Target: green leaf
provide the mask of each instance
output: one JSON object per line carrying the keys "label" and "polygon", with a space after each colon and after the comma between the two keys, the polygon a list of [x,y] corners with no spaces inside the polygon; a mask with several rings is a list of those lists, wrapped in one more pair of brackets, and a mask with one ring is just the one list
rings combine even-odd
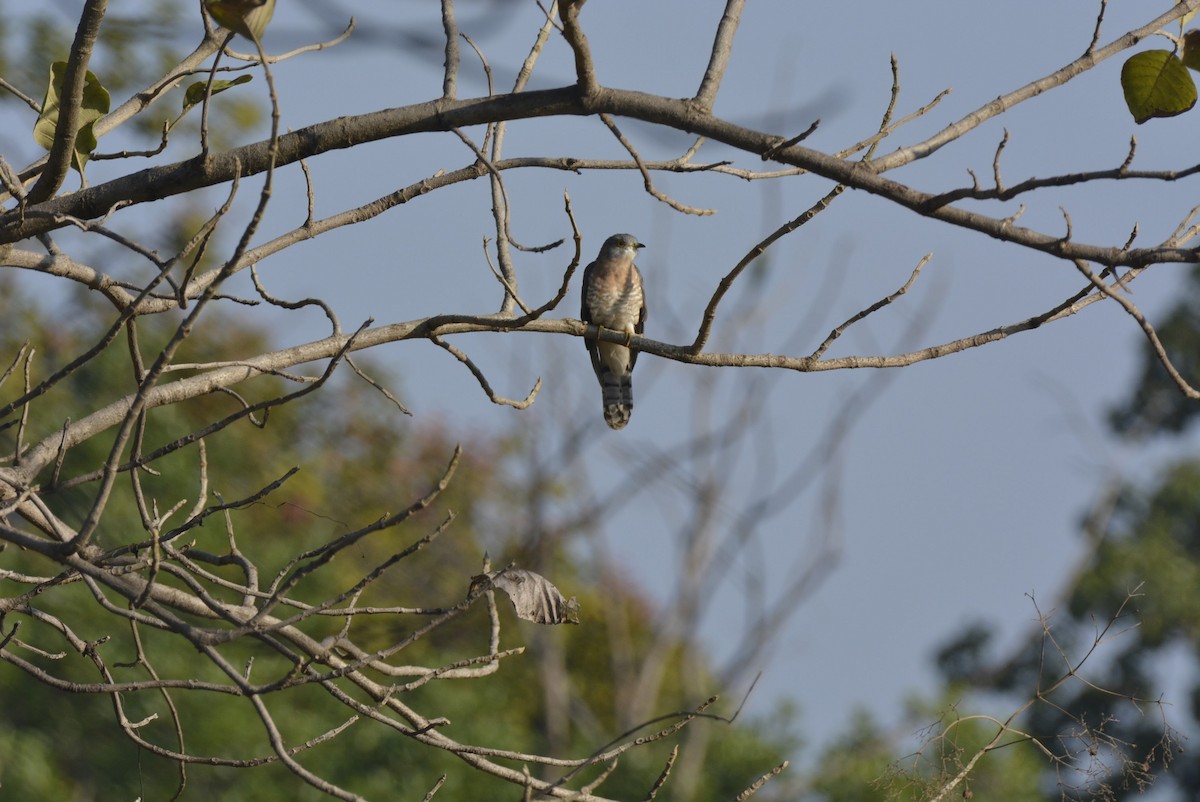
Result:
{"label": "green leaf", "polygon": [[273,14],[275,7],[275,0],[205,0],[205,8],[218,24],[255,41],[260,39]]}
{"label": "green leaf", "polygon": [[[192,107],[203,102],[208,81],[195,82],[186,88],[181,111],[186,112]],[[215,95],[234,86],[246,83],[252,80],[253,76],[249,74],[244,74],[233,80],[213,80],[211,94]]]}
{"label": "green leaf", "polygon": [[1139,53],[1129,58],[1122,67],[1121,82],[1127,105],[1136,122],[1140,124],[1152,118],[1174,116],[1191,109],[1197,100],[1196,86],[1183,63],[1173,52],[1162,50],[1151,50]]}
{"label": "green leaf", "polygon": [[[80,113],[80,125],[76,134],[72,166],[81,173],[85,164],[98,144],[93,128],[94,122],[109,112],[110,95],[90,69],[86,74]],[[63,60],[52,63],[50,80],[42,106],[42,110],[33,130],[34,140],[48,151],[52,148],[59,116],[62,93],[67,63]]]}

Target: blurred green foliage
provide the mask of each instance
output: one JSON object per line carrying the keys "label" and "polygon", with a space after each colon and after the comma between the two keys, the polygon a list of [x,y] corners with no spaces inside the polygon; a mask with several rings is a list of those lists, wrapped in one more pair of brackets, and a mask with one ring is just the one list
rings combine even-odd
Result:
{"label": "blurred green foliage", "polygon": [[[114,99],[113,108],[160,77],[203,39],[204,31],[198,3],[169,0],[140,0],[135,3],[113,3],[106,14],[90,67]],[[69,55],[76,20],[69,18],[69,7],[51,4],[29,4],[0,0],[0,75],[20,92],[40,103],[50,78],[50,64]],[[241,141],[245,134],[266,126],[265,99],[250,90],[227,92],[211,104],[210,133],[215,147],[224,148]],[[178,116],[183,105],[182,89],[174,89],[170,99],[153,105],[148,111],[133,118],[112,137],[100,142],[99,152],[154,148],[160,140],[164,124]],[[198,141],[199,114],[193,114],[172,130],[172,141]],[[0,103],[21,104],[11,93],[0,91]],[[28,129],[32,132],[36,115],[30,115]]]}

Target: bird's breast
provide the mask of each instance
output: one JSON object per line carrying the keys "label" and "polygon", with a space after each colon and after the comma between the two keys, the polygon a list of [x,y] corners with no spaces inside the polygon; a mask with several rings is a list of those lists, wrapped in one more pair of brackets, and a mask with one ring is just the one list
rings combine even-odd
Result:
{"label": "bird's breast", "polygon": [[638,320],[643,302],[641,287],[632,281],[622,286],[617,287],[600,285],[589,289],[587,301],[593,322],[607,328],[623,330],[633,326]]}

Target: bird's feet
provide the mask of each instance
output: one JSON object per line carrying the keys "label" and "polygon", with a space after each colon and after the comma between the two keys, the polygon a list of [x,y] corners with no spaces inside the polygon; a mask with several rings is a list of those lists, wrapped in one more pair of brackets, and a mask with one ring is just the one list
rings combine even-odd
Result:
{"label": "bird's feet", "polygon": [[[623,330],[609,329],[611,331],[624,333],[625,337],[624,344],[627,348],[631,346],[632,338],[635,333],[634,329],[631,327]],[[598,324],[594,324],[596,327],[596,333],[595,338],[597,342],[601,342],[603,340],[602,333],[605,329],[605,327]]]}

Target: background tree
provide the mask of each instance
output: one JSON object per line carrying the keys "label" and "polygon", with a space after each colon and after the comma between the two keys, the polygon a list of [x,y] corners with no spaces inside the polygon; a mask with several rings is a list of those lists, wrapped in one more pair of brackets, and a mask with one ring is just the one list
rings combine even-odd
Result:
{"label": "background tree", "polygon": [[[948,642],[937,659],[950,688],[1010,695],[1047,687],[1050,675],[1063,668],[1054,651],[1083,655],[1096,636],[1098,622],[1115,622],[1103,631],[1108,644],[1100,652],[1102,659],[1087,666],[1087,682],[1073,683],[1049,703],[1034,706],[1025,725],[1061,759],[1082,748],[1101,760],[1089,761],[1097,783],[1111,789],[1112,798],[1124,799],[1144,789],[1142,781],[1170,766],[1164,781],[1169,798],[1188,799],[1200,785],[1200,765],[1188,743],[1200,730],[1200,685],[1196,684],[1198,614],[1194,598],[1200,573],[1200,542],[1196,532],[1200,470],[1185,444],[1172,462],[1153,477],[1118,476],[1105,489],[1081,529],[1087,551],[1066,582],[1049,629],[1032,631],[1017,647],[1003,652],[995,647],[992,628],[979,622]],[[1188,429],[1194,411],[1166,391],[1170,380],[1152,368],[1158,357],[1149,347],[1143,354],[1141,378],[1110,416],[1114,432],[1144,447],[1150,441],[1171,438]],[[1200,276],[1193,268],[1183,292],[1158,329],[1163,347],[1180,365],[1190,365],[1198,332],[1197,302]],[[1126,744],[1154,745],[1130,776],[1120,757]],[[1187,677],[1190,685],[1173,688],[1170,712],[1158,707],[1164,688]],[[1164,738],[1163,717],[1169,715],[1171,725]],[[1185,670],[1167,668],[1178,661],[1190,666]],[[1109,688],[1124,688],[1125,694],[1113,694]]]}
{"label": "background tree", "polygon": [[[86,2],[62,65],[42,56],[41,88],[8,86],[50,153],[4,167],[3,264],[89,290],[79,322],[38,348],[36,317],[12,332],[3,412],[12,459],[0,470],[6,593],[1,658],[47,688],[108,697],[125,740],[173,765],[221,763],[213,778],[262,762],[340,799],[396,791],[396,770],[383,755],[424,771],[404,791],[450,793],[434,775],[450,764],[479,769],[479,778],[446,782],[468,796],[501,781],[549,796],[643,798],[669,778],[681,798],[726,798],[778,773],[787,736],[697,727],[697,715],[733,716],[737,703],[713,708],[709,695],[749,686],[761,657],[837,555],[840,446],[887,377],[862,382],[808,449],[774,439],[783,418],[766,402],[777,378],[717,382],[698,366],[812,373],[923,363],[1057,325],[1099,301],[1114,300],[1139,326],[1178,393],[1197,395],[1126,289],[1152,267],[1196,261],[1189,205],[1166,213],[1168,229],[1116,234],[1047,210],[1067,190],[1141,183],[1170,188],[1195,169],[1136,169],[1133,145],[1118,166],[1006,183],[1008,137],[986,147],[992,179],[928,189],[914,167],[938,162],[993,118],[1071,82],[1193,12],[1197,2],[1178,3],[1105,43],[1103,2],[1083,55],[884,154],[881,143],[937,114],[943,93],[915,107],[903,101],[897,64],[876,124],[837,146],[807,147],[818,126],[741,125],[715,111],[745,9],[736,1],[712,17],[689,93],[616,89],[604,76],[627,43],[591,43],[582,1],[525,11],[530,49],[502,54],[511,88],[497,88],[496,56],[477,46],[448,1],[405,41],[437,52],[445,65],[436,91],[404,85],[373,110],[307,124],[276,87],[296,58],[335,58],[298,49],[270,58],[197,15],[153,17],[202,42],[167,66],[91,57],[110,20],[104,2]],[[476,357],[516,330],[550,342],[624,334],[592,330],[558,310],[588,252],[571,196],[555,222],[542,213],[531,247],[519,232],[523,198],[552,196],[522,176],[554,170],[596,187],[611,170],[637,176],[654,202],[703,222],[712,210],[666,193],[665,180],[724,196],[743,178],[753,188],[804,182],[806,199],[763,235],[733,237],[744,255],[725,264],[693,258],[703,302],[692,308],[664,290],[654,336],[633,338],[634,348],[685,367],[695,404],[672,422],[689,430],[672,448],[621,451],[593,481],[584,448],[596,421],[559,404],[554,426],[511,425],[454,450],[444,432],[410,430],[403,395],[358,353],[397,342],[450,354],[495,405],[528,409],[542,390],[543,351],[525,350],[513,371]],[[800,320],[779,304],[772,260],[793,233],[862,193],[946,230],[986,236],[1073,270],[1073,287],[1000,325],[980,314],[948,340],[928,334],[927,303],[907,320],[897,315],[932,257],[919,255],[842,310],[811,294],[820,315]],[[479,567],[485,550],[502,566],[516,557],[534,588],[546,577],[604,616],[571,633],[525,629],[537,678],[511,668],[521,647],[501,648],[493,579]],[[625,583],[627,567],[593,533],[629,523],[632,499],[657,494],[667,526],[629,528],[666,530],[678,548],[678,587],[656,615]],[[912,772],[936,798],[958,790],[977,766],[1021,766],[1010,788],[1028,789],[1029,763],[999,759],[988,728],[967,716]],[[767,596],[747,566],[760,528],[805,493],[821,500],[799,558],[762,560],[788,576]],[[282,299],[270,269],[342,229],[380,238],[376,259],[323,261],[316,290]],[[335,298],[349,275],[368,283],[381,264],[410,276],[383,320],[343,327]],[[746,580],[746,619],[720,658],[704,660],[698,630],[736,580]],[[246,75],[258,76],[271,101],[270,134],[244,145],[232,109]],[[1119,774],[1079,778],[1084,793],[1144,778],[1170,731],[1148,746],[1105,741],[1120,752]],[[409,202],[434,194],[452,210],[436,232],[415,224],[395,249],[372,219],[409,220]],[[470,274],[445,250],[414,252],[409,241],[460,241],[474,212],[492,231]],[[404,145],[353,183],[337,167],[338,153],[379,143]],[[673,156],[649,158],[653,140],[628,120],[689,137]],[[891,346],[845,354],[846,342],[886,317]],[[486,93],[459,99],[468,54],[487,78]],[[542,89],[543,59],[575,76]],[[134,92],[105,77],[105,66],[137,75]],[[405,149],[433,132],[444,136],[418,159]],[[559,618],[566,607],[549,595],[541,615]],[[519,130],[534,153],[508,155]],[[603,682],[577,666],[607,662]],[[87,174],[88,186],[70,190],[71,169]],[[359,194],[382,178],[388,188],[372,198]],[[1061,768],[1064,756],[1050,749],[1040,759]],[[322,44],[355,46],[354,32]],[[1128,701],[1142,690],[1110,688]],[[682,731],[682,750],[665,748]]]}
{"label": "background tree", "polygon": [[[912,732],[887,732],[867,715],[830,746],[815,786],[830,799],[859,799],[886,791],[903,798],[926,798],[930,789],[953,775],[999,732],[1003,749],[965,784],[974,795],[1014,799],[1137,798],[1160,774],[1155,798],[1187,800],[1200,785],[1200,765],[1189,745],[1200,731],[1200,685],[1196,684],[1197,581],[1200,550],[1195,521],[1200,520],[1200,471],[1186,437],[1195,411],[1160,368],[1155,348],[1144,348],[1139,380],[1110,414],[1111,428],[1134,449],[1167,446],[1172,460],[1153,477],[1115,475],[1099,489],[1097,503],[1082,522],[1083,555],[1052,602],[1035,602],[1044,615],[1014,646],[1004,647],[994,624],[977,621],[951,637],[935,657],[944,684],[936,699],[913,705],[912,722],[936,720],[915,739],[921,747],[914,758]],[[1190,365],[1199,328],[1200,273],[1193,269],[1178,299],[1158,328],[1162,346],[1177,365]],[[1017,700],[1021,716],[1001,722],[961,715],[965,707],[1005,710]],[[1131,744],[1142,749],[1135,763],[1128,762]]]}

